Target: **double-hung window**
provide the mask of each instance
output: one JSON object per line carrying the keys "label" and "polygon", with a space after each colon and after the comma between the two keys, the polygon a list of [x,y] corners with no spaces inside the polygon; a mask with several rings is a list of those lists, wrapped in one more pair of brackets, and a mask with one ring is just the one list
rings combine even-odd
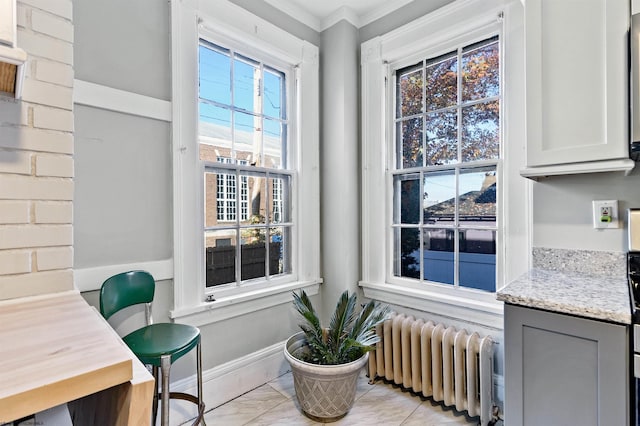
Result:
{"label": "double-hung window", "polygon": [[524,100],[523,9],[520,2],[512,0],[470,0],[465,2],[455,2],[404,26],[362,44],[362,186],[362,286],[366,296],[391,303],[496,328],[502,328],[502,304],[495,300],[495,292],[527,269],[529,256],[528,225],[528,183],[518,173],[524,165]]}
{"label": "double-hung window", "polygon": [[[201,39],[199,45],[199,155],[204,167],[203,177],[205,190],[204,203],[205,216],[204,233],[207,287],[229,284],[239,284],[248,280],[265,280],[291,272],[291,226],[290,204],[283,201],[291,199],[292,174],[287,157],[289,119],[287,115],[287,94],[290,87],[288,73],[229,48]],[[276,189],[278,210],[274,211]]]}
{"label": "double-hung window", "polygon": [[477,42],[460,46],[449,52],[394,71],[395,91],[395,166],[393,170],[393,239],[394,275],[456,286],[475,288],[493,292],[496,288],[496,273],[497,189],[501,183],[499,179],[501,126],[500,111],[500,39],[497,35]]}
{"label": "double-hung window", "polygon": [[172,2],[173,162],[174,191],[174,306],[171,317],[197,325],[220,320],[290,302],[290,291],[305,287],[310,294],[317,293],[320,280],[319,253],[319,67],[317,47],[296,37],[226,0],[211,0],[206,2]]}

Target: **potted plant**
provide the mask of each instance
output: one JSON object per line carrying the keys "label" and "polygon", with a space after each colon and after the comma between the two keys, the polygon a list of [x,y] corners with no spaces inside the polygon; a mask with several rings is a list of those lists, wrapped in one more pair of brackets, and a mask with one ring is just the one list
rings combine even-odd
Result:
{"label": "potted plant", "polygon": [[329,328],[323,328],[307,294],[302,290],[299,294],[293,293],[293,304],[301,319],[300,327],[302,331],[289,338],[285,345],[284,354],[292,369],[296,396],[303,412],[312,419],[323,422],[335,421],[346,415],[352,406],[355,399],[357,379],[362,368],[367,364],[369,352],[379,340],[375,330],[376,325],[388,318],[389,308],[371,300],[357,312],[356,294],[349,295],[347,290],[339,297]]}

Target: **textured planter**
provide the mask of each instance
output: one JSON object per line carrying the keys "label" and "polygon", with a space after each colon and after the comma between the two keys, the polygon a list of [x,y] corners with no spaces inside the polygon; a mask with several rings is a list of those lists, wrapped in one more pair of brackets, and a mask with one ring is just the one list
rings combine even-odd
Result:
{"label": "textured planter", "polygon": [[367,364],[369,355],[368,353],[359,359],[348,364],[336,365],[320,365],[308,363],[298,359],[293,355],[305,350],[306,342],[303,332],[299,332],[288,339],[284,349],[284,356],[290,364],[293,373],[296,396],[301,408],[307,416],[314,420],[326,423],[338,420],[346,415],[354,403],[358,376],[362,368]]}

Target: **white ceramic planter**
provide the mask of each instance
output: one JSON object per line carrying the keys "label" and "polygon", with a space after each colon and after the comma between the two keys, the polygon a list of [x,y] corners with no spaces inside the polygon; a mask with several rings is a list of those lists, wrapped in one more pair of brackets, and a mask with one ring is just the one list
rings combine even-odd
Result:
{"label": "white ceramic planter", "polygon": [[300,360],[291,355],[305,346],[306,342],[303,332],[299,332],[288,339],[284,349],[284,356],[290,364],[293,373],[296,396],[301,408],[308,417],[321,422],[332,422],[344,417],[354,404],[358,376],[362,368],[367,364],[369,355],[368,353],[359,359],[348,364],[334,365],[320,365],[308,363]]}

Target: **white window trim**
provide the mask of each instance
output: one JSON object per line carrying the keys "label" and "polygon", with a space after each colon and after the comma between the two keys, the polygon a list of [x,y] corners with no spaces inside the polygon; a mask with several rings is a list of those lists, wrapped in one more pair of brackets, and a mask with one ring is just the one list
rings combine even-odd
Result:
{"label": "white window trim", "polygon": [[[213,322],[283,303],[284,294],[290,302],[290,291],[306,287],[314,294],[320,281],[319,198],[319,64],[317,47],[290,34],[226,0],[212,0],[205,2],[194,0],[171,0],[172,28],[172,85],[173,89],[172,118],[174,249],[174,308],[170,313],[171,317],[181,322]],[[296,99],[289,106],[297,119],[290,129],[290,136],[300,142],[289,151],[296,172],[292,192],[293,241],[292,268],[295,273],[286,280],[278,280],[271,285],[249,285],[215,291],[216,302],[205,302],[204,241],[202,233],[204,217],[201,201],[203,194],[203,169],[196,146],[198,115],[198,41],[201,34],[214,34],[217,40],[249,46],[247,54],[264,52],[278,60],[295,66],[294,83]]]}
{"label": "white window trim", "polygon": [[[502,50],[501,55],[503,103],[502,108],[502,187],[498,195],[503,234],[497,252],[498,269],[496,286],[498,290],[528,269],[530,262],[530,219],[529,214],[530,184],[518,174],[524,163],[524,74],[523,15],[522,4],[516,0],[459,0],[387,34],[370,40],[362,44],[362,193],[362,280],[360,284],[366,297],[500,329],[504,328],[502,322],[503,304],[495,299],[495,294],[468,289],[434,284],[417,285],[415,281],[392,276],[392,260],[390,255],[392,206],[389,190],[391,176],[386,172],[393,167],[393,146],[386,141],[393,140],[393,130],[389,125],[388,112],[393,110],[393,101],[390,97],[391,90],[385,87],[385,79],[391,84],[389,63],[410,64],[425,57],[426,46],[439,46],[432,53],[445,53],[448,45],[454,47],[473,33],[484,34],[489,27],[501,26]],[[503,198],[510,199],[508,208],[504,205]]]}

